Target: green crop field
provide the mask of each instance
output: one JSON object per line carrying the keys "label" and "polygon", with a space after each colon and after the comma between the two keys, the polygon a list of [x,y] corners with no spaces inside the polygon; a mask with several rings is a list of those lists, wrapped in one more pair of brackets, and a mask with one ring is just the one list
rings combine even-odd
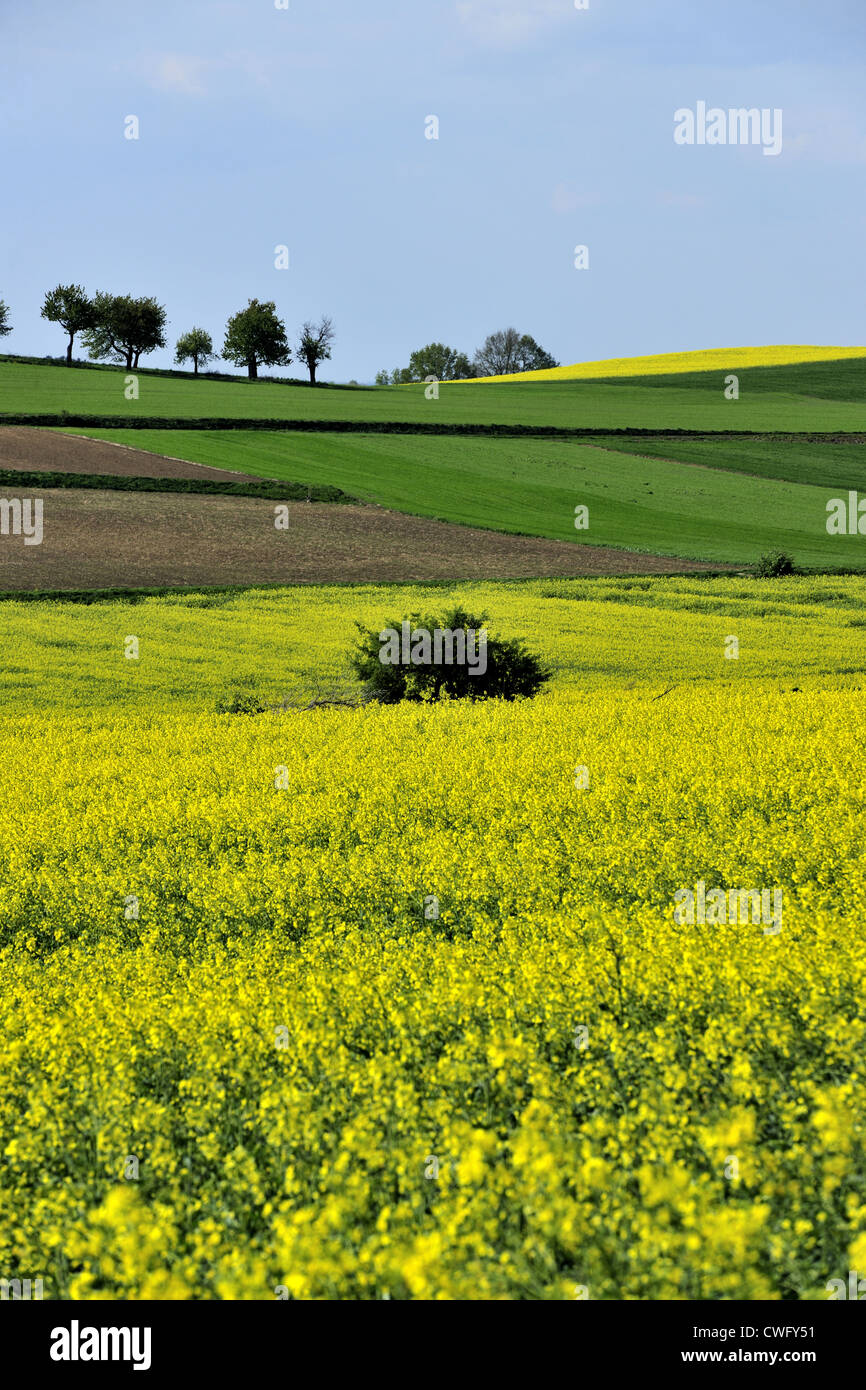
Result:
{"label": "green crop field", "polygon": [[866,358],[777,368],[755,368],[739,371],[740,397],[736,402],[724,399],[725,372],[715,371],[660,377],[619,378],[603,381],[472,383],[442,384],[438,401],[427,401],[423,386],[335,388],[283,384],[266,380],[203,381],[138,372],[140,399],[128,402],[124,395],[125,368],[75,369],[0,361],[0,415],[96,414],[128,419],[147,417],[305,420],[535,426],[607,429],[627,428],[833,432],[866,431]]}
{"label": "green crop field", "polygon": [[[566,440],[526,440],[240,431],[135,431],[88,430],[83,433],[194,461],[270,478],[335,485],[355,497],[405,512],[491,529],[734,564],[751,564],[769,547],[790,551],[800,565],[817,568],[866,568],[866,552],[861,537],[827,535],[827,486],[808,485],[641,457]],[[575,506],[589,506],[589,530],[575,531]],[[847,452],[856,446],[840,445],[840,469]],[[726,447],[719,442],[717,458],[723,462]],[[799,444],[801,471],[806,446]]]}
{"label": "green crop field", "polygon": [[[606,379],[442,384],[438,401],[427,401],[423,387],[313,387],[264,379],[195,380],[184,374],[138,373],[139,400],[124,399],[124,368],[74,369],[0,359],[0,419],[37,417],[61,424],[61,415],[93,417],[94,423],[62,430],[193,462],[308,486],[336,486],[355,497],[393,510],[505,532],[732,565],[752,565],[767,549],[785,550],[804,569],[857,570],[866,567],[862,537],[827,535],[827,502],[866,483],[866,376],[866,357],[739,369],[739,401],[725,400],[722,369]],[[701,430],[713,438],[613,434],[589,440],[475,437],[459,431],[478,426],[581,430]],[[244,420],[308,423],[313,429],[243,429]],[[589,528],[575,530],[575,507],[589,507]],[[364,433],[364,425],[404,427],[404,433]],[[437,436],[417,431],[430,424],[455,431]],[[233,430],[206,427],[220,420],[240,423]]]}
{"label": "green crop field", "polygon": [[[855,402],[863,399],[866,385],[866,357],[853,357],[834,360],[797,362],[780,365],[730,369],[738,378],[741,395],[759,393],[808,397],[829,400]],[[627,376],[625,380],[630,386],[667,391],[672,388],[701,391],[713,389],[720,376],[728,375],[726,371],[718,370],[700,370],[660,374]],[[596,377],[595,385],[622,385],[623,376]]]}
{"label": "green crop field", "polygon": [[618,435],[597,441],[623,452],[650,458],[664,458],[768,478],[808,484],[839,490],[856,489],[866,490],[866,443],[824,441],[826,440],[727,437],[723,438],[634,438]]}

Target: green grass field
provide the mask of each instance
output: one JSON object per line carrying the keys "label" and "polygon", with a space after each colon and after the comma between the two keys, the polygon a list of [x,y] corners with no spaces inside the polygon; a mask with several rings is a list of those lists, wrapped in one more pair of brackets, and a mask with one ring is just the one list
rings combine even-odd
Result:
{"label": "green grass field", "polygon": [[[805,569],[866,569],[863,538],[826,535],[828,499],[866,486],[866,442],[808,438],[742,437],[726,431],[753,431],[757,435],[866,434],[866,358],[739,370],[740,400],[725,401],[722,370],[576,381],[443,384],[439,401],[426,401],[423,386],[391,388],[311,387],[265,380],[196,381],[187,377],[139,373],[140,398],[124,400],[125,369],[84,370],[0,360],[0,414],[61,413],[101,416],[118,425],[67,430],[194,462],[290,482],[333,485],[358,498],[407,513],[507,532],[736,565],[751,565],[768,549],[784,549]],[[634,438],[617,434],[595,440],[461,437],[412,434],[413,427],[424,423],[581,429],[691,429],[718,432],[719,438]],[[203,421],[217,419],[358,422],[359,432],[206,429]],[[406,424],[404,434],[364,434],[363,425]],[[574,511],[580,503],[590,508],[589,530],[575,531]],[[189,423],[190,428],[146,428],[150,418]]]}
{"label": "green grass field", "polygon": [[866,444],[765,438],[684,439],[667,437],[634,439],[620,435],[597,441],[622,452],[649,458],[665,458],[767,478],[807,484],[843,491],[849,489],[866,490]]}
{"label": "green grass field", "polygon": [[[351,495],[396,510],[491,529],[725,563],[750,564],[769,548],[785,549],[804,567],[829,569],[866,567],[866,549],[861,538],[826,534],[826,488],[636,456],[571,441],[220,431],[135,431],[86,430],[78,432],[189,460],[271,478],[336,485]],[[589,506],[589,530],[575,531],[575,505]],[[801,446],[800,469],[805,470],[808,446]],[[718,444],[718,458],[723,459],[727,445]],[[841,457],[852,446],[838,446]]]}
{"label": "green grass field", "polygon": [[[738,378],[742,395],[760,393],[852,402],[863,400],[866,386],[866,357],[837,360],[792,363],[783,365],[733,370]],[[664,374],[638,375],[626,378],[629,384],[645,389],[669,390],[673,388],[702,391],[708,389],[724,372],[704,370]],[[621,377],[597,378],[596,384],[610,385],[621,384]]]}
{"label": "green grass field", "polygon": [[80,413],[109,415],[124,418],[158,417],[460,423],[616,429],[627,428],[825,432],[866,430],[866,359],[775,368],[758,368],[740,372],[740,399],[735,402],[724,399],[724,372],[715,371],[663,377],[616,378],[609,381],[462,383],[441,386],[439,401],[426,401],[423,386],[334,388],[245,381],[194,381],[139,373],[140,398],[132,402],[124,398],[125,369],[81,370],[0,361],[0,414]]}

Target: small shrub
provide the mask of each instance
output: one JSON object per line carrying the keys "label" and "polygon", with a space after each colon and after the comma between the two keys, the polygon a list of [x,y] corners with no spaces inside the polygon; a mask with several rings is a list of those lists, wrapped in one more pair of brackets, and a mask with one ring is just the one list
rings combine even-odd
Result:
{"label": "small shrub", "polygon": [[[366,698],[388,703],[402,701],[436,701],[443,698],[481,699],[494,698],[509,700],[532,697],[552,675],[519,639],[497,639],[487,635],[484,617],[472,615],[458,606],[445,613],[440,620],[413,614],[401,620],[388,622],[382,630],[367,630],[357,623],[360,639],[348,658],[356,674],[364,683]],[[386,651],[391,659],[381,660]]]}
{"label": "small shrub", "polygon": [[219,714],[233,714],[256,715],[266,712],[268,708],[255,693],[246,693],[242,691],[236,690],[229,695],[221,697],[217,702],[216,709]]}
{"label": "small shrub", "polygon": [[755,569],[755,575],[759,578],[774,578],[793,574],[795,570],[794,561],[790,556],[783,552],[776,550],[767,552],[758,559]]}

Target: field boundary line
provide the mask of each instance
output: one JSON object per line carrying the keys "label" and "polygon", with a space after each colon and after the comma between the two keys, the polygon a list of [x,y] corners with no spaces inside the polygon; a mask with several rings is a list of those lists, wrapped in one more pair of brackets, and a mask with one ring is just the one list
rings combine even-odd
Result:
{"label": "field boundary line", "polygon": [[690,428],[612,427],[575,427],[538,425],[419,422],[261,419],[214,417],[125,417],[77,414],[44,414],[0,413],[0,426],[64,429],[87,429],[185,431],[247,431],[311,433],[388,434],[569,439],[627,438],[718,439],[736,438],[810,442],[866,443],[866,431],[703,430]]}

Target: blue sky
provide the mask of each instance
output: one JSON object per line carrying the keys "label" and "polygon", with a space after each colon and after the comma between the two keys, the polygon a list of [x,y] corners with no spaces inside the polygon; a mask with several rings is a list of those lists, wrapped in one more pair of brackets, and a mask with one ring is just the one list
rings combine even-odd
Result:
{"label": "blue sky", "polygon": [[[513,323],[564,362],[633,354],[767,343],[862,344],[865,339],[862,265],[866,243],[866,9],[862,0],[591,0],[585,12],[565,0],[296,0],[284,11],[271,0],[150,0],[138,6],[95,0],[22,5],[0,0],[0,128],[3,132],[0,295],[10,306],[14,333],[2,341],[5,352],[62,354],[64,334],[38,317],[44,291],[59,282],[155,296],[168,308],[170,342],[194,324],[206,327],[221,347],[226,318],[253,296],[275,300],[292,336],[303,319],[330,313],[338,335],[325,379],[370,381],[378,368],[404,365],[415,347],[440,339],[471,354],[488,332]],[[782,109],[784,145],[777,159],[752,146],[677,146],[673,112],[702,100],[713,106]],[[575,245],[589,246],[589,270],[574,270]],[[274,269],[275,246],[289,246],[290,269]],[[124,139],[126,116],[139,117],[140,139]],[[427,116],[440,119],[439,140],[425,139]],[[171,350],[150,356],[143,365],[171,365]]]}

